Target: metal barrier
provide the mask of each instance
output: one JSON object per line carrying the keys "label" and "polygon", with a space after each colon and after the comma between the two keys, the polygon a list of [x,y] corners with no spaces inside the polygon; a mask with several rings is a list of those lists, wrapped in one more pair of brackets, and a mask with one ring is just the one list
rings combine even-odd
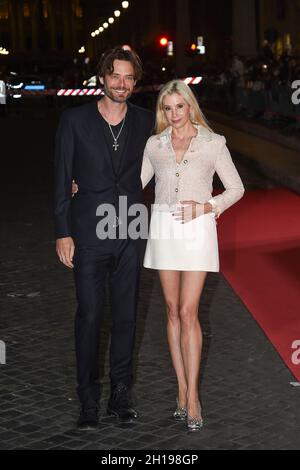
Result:
{"label": "metal barrier", "polygon": [[251,88],[238,86],[230,89],[230,86],[217,84],[207,82],[202,85],[201,95],[204,104],[209,106],[210,104],[217,105],[219,109],[230,114],[237,114],[247,117],[261,117],[263,120],[270,121],[278,119],[291,119],[300,122],[300,105],[294,103],[292,98],[294,91],[292,87],[282,84],[269,89],[265,89],[263,84],[252,87]]}
{"label": "metal barrier", "polygon": [[[295,92],[293,87],[281,85],[268,89],[264,89],[264,83],[253,83],[253,87],[247,87],[235,86],[233,89],[225,84],[221,85],[208,81],[203,82],[201,76],[195,77],[187,77],[180,79],[190,85],[197,85],[201,83],[201,102],[203,106],[212,104],[217,105],[219,110],[233,114],[238,113],[247,117],[261,117],[263,120],[271,122],[283,118],[295,120],[300,127],[300,104],[295,103],[292,96]],[[104,93],[102,88],[68,88],[37,90],[16,90],[7,88],[4,81],[0,81],[0,104],[7,104],[7,97],[20,98],[53,97],[55,107],[59,107],[60,98],[77,98],[93,96],[102,96]],[[161,88],[163,84],[147,85],[138,87],[134,89],[134,96],[139,96],[151,97],[151,106],[154,106],[155,95]]]}

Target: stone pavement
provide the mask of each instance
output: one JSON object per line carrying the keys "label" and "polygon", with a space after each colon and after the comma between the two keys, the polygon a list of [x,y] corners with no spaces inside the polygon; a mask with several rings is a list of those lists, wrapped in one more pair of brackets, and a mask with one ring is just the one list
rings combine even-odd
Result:
{"label": "stone pavement", "polygon": [[[183,424],[172,421],[171,414],[175,406],[176,384],[166,344],[164,306],[156,271],[143,270],[141,284],[137,330],[135,399],[141,414],[138,423],[132,426],[119,425],[105,415],[106,402],[109,392],[107,355],[109,321],[109,304],[104,324],[101,346],[101,352],[105,365],[103,372],[104,393],[101,403],[101,419],[97,432],[79,433],[75,426],[79,410],[75,390],[75,363],[73,339],[73,324],[75,301],[72,273],[62,266],[56,258],[53,237],[51,197],[53,135],[56,124],[55,116],[46,117],[42,114],[31,118],[11,117],[1,120],[1,148],[2,178],[0,190],[1,225],[0,236],[0,338],[6,345],[6,364],[0,364],[0,449],[143,449],[152,450],[180,449],[187,450],[216,449],[298,449],[300,445],[300,388],[291,386],[290,382],[295,380],[248,311],[221,274],[209,273],[200,306],[200,318],[204,333],[204,346],[200,386],[205,424],[201,432],[189,434]],[[272,187],[273,183],[261,176],[246,158],[238,156],[236,162],[247,188]]]}

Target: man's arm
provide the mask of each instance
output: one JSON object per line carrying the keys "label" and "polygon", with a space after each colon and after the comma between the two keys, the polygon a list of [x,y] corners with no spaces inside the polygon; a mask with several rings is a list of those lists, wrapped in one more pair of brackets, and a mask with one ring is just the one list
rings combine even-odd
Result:
{"label": "man's arm", "polygon": [[56,251],[61,262],[70,268],[74,267],[72,263],[74,252],[74,243],[71,237],[71,232],[70,221],[71,217],[70,213],[71,199],[72,175],[74,151],[74,138],[70,118],[68,113],[64,113],[60,121],[55,140],[55,162],[54,166],[55,170],[54,205],[55,226],[56,246]]}

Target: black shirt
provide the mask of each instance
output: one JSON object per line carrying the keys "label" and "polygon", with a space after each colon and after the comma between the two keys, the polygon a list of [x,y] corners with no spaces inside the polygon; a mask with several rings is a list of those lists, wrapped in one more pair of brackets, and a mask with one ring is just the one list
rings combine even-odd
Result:
{"label": "black shirt", "polygon": [[[116,175],[118,172],[123,154],[127,138],[128,130],[128,125],[127,121],[129,111],[127,110],[125,117],[125,121],[121,132],[117,140],[117,144],[116,151],[113,145],[114,140],[108,123],[99,112],[101,118],[105,139],[108,147],[112,162],[113,168]],[[121,129],[123,123],[123,119],[119,124],[115,125],[110,125],[110,126],[115,137],[117,137]]]}

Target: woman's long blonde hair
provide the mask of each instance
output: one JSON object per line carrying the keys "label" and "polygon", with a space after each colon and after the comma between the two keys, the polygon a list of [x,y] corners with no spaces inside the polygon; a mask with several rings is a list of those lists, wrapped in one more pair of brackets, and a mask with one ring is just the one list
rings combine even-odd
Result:
{"label": "woman's long blonde hair", "polygon": [[163,100],[166,95],[170,95],[176,93],[182,96],[187,103],[190,107],[190,116],[192,124],[197,124],[201,125],[210,131],[213,132],[209,126],[207,121],[200,108],[196,98],[190,87],[180,80],[172,80],[164,85],[160,92],[157,100],[156,111],[156,120],[155,133],[158,134],[165,130],[169,125],[169,124],[165,117],[163,109]]}

